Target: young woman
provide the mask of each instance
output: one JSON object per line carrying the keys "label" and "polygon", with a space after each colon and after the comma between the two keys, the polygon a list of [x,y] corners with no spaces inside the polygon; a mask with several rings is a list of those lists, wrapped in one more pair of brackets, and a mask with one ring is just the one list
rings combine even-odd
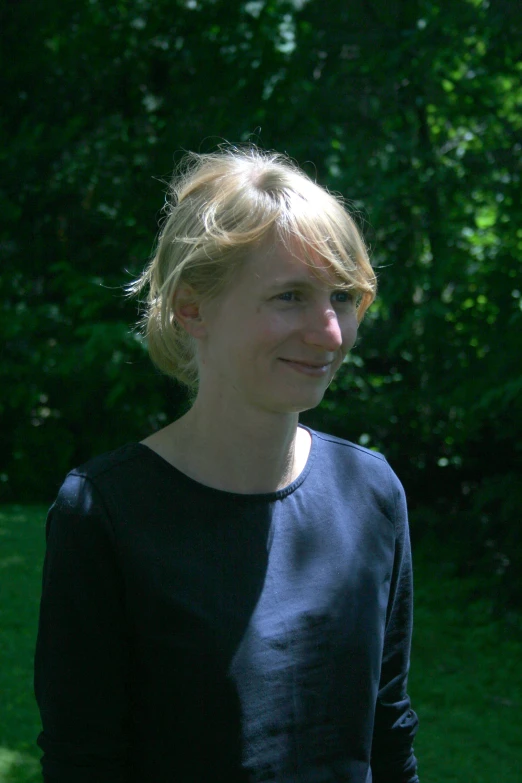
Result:
{"label": "young woman", "polygon": [[193,155],[172,186],[171,206],[150,265],[134,286],[134,292],[148,291],[146,330],[150,355],[158,367],[194,390],[189,413],[149,437],[92,460],[68,475],[49,514],[35,681],[44,730],[39,737],[45,781],[49,783],[233,783],[237,781],[292,783],[415,783],[418,779],[412,745],[418,722],[406,692],[412,622],[412,573],[405,501],[401,484],[382,455],[298,424],[298,413],[317,406],[356,338],[358,324],[375,295],[375,278],[361,238],[345,207],[281,155],[231,149],[208,155]]}

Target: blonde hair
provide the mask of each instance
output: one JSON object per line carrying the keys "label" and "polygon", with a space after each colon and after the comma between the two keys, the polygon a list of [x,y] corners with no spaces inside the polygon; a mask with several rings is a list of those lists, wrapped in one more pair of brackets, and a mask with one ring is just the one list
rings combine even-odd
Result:
{"label": "blonde hair", "polygon": [[286,156],[249,146],[245,149],[230,147],[208,154],[189,153],[183,160],[170,185],[166,218],[161,229],[154,254],[141,276],[127,287],[130,294],[140,294],[146,289],[145,312],[141,322],[147,341],[150,357],[159,369],[192,389],[197,388],[198,372],[194,341],[176,320],[173,307],[175,292],[180,284],[188,284],[202,298],[216,298],[231,281],[240,266],[265,239],[272,237],[290,249],[315,269],[314,257],[326,261],[341,286],[354,292],[357,297],[357,313],[359,322],[376,295],[376,280],[363,239],[342,200],[316,184]]}

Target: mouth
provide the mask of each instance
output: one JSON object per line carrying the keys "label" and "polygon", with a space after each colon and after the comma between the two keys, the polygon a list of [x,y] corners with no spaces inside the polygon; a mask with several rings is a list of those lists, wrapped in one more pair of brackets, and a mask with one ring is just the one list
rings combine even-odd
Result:
{"label": "mouth", "polygon": [[329,372],[332,362],[316,363],[318,362],[305,362],[300,360],[280,359],[283,362],[290,368],[302,373],[316,377],[320,377],[325,375]]}

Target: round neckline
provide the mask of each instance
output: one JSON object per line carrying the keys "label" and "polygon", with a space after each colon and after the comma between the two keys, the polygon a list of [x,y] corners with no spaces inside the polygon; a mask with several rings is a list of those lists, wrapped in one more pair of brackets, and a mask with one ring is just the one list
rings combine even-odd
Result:
{"label": "round neckline", "polygon": [[305,425],[299,424],[298,426],[306,430],[310,435],[311,440],[310,449],[306,462],[300,474],[287,486],[275,491],[264,493],[242,493],[225,490],[210,486],[194,479],[176,467],[150,447],[141,442],[136,442],[132,445],[148,455],[166,471],[177,476],[179,480],[201,491],[217,494],[222,497],[226,497],[248,501],[271,501],[283,499],[293,493],[304,482],[310,471],[316,455],[316,441],[315,432]]}

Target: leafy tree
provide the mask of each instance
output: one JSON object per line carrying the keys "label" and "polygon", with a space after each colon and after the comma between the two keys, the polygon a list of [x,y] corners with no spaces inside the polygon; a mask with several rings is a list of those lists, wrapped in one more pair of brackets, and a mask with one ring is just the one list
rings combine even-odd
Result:
{"label": "leafy tree", "polygon": [[522,600],[522,557],[515,509],[520,505],[521,377],[518,343],[522,316],[520,286],[521,234],[521,20],[510,0],[407,0],[397,6],[336,0],[229,2],[225,0],[123,0],[110,4],[97,0],[50,0],[44,5],[7,3],[0,12],[6,45],[0,55],[7,84],[5,107],[0,123],[3,184],[0,193],[0,239],[2,250],[0,324],[5,337],[0,374],[4,489],[11,499],[51,498],[67,468],[92,454],[138,438],[177,414],[185,403],[184,391],[161,379],[148,363],[141,340],[128,327],[135,319],[135,305],[124,300],[121,287],[145,264],[157,228],[165,179],[184,149],[210,150],[221,141],[252,141],[290,153],[320,182],[345,195],[359,218],[378,268],[381,295],[362,328],[360,341],[320,410],[307,415],[309,422],[386,452],[406,482],[418,535],[428,529],[436,538],[453,538],[463,567],[479,566],[496,577],[505,597]]}

